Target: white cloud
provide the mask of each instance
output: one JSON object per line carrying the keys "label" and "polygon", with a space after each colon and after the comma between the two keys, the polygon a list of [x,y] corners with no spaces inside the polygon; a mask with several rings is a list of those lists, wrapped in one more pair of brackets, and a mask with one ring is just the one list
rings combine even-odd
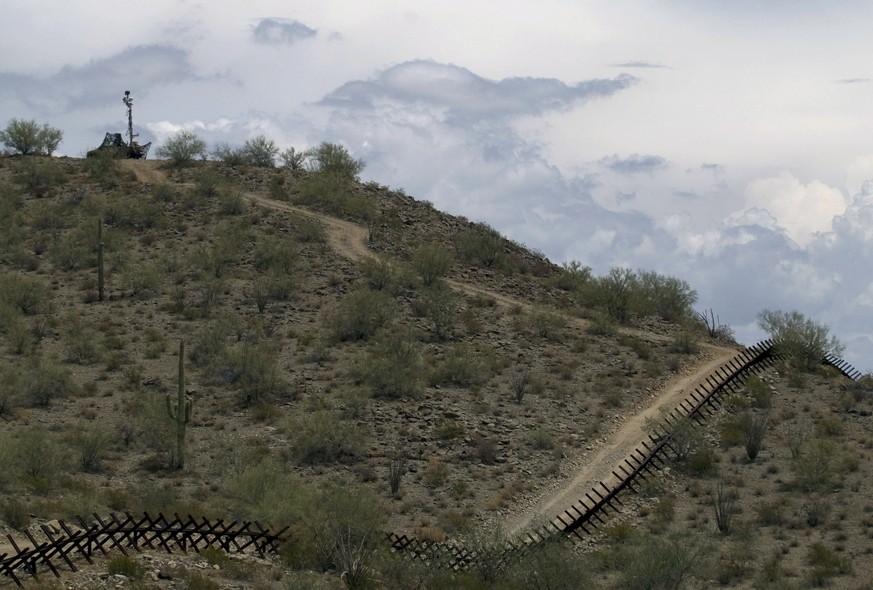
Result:
{"label": "white cloud", "polygon": [[816,234],[831,231],[833,217],[843,214],[848,203],[846,198],[840,190],[817,180],[804,184],[788,171],[783,171],[778,176],[754,180],[747,185],[745,192],[745,202],[748,209],[760,209],[768,212],[776,219],[776,223],[801,247],[808,246]]}

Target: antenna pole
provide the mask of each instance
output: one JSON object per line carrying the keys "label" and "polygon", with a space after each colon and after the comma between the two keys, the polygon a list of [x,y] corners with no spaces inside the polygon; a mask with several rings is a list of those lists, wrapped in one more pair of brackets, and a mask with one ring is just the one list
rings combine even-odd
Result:
{"label": "antenna pole", "polygon": [[127,106],[128,122],[129,149],[132,151],[134,148],[134,139],[136,136],[133,132],[132,116],[132,112],[133,100],[130,96],[130,90],[125,91],[125,95],[123,99],[124,104]]}

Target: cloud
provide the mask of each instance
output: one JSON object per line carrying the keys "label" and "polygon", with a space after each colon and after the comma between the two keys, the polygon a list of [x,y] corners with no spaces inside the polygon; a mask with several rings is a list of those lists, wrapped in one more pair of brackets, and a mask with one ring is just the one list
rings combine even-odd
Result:
{"label": "cloud", "polygon": [[656,63],[641,61],[629,61],[627,62],[621,62],[610,64],[614,67],[621,68],[629,68],[652,69],[665,68],[666,66]]}
{"label": "cloud", "polygon": [[612,79],[593,79],[569,85],[557,79],[525,77],[514,77],[495,81],[478,76],[466,68],[427,60],[417,60],[403,63],[384,70],[373,80],[348,82],[328,95],[319,103],[324,106],[343,109],[373,109],[382,104],[397,103],[406,108],[417,105],[426,106],[440,112],[447,123],[465,124],[471,120],[495,120],[524,115],[538,115],[546,112],[567,110],[587,100],[610,96],[635,84],[639,79],[624,73]]}
{"label": "cloud", "polygon": [[668,165],[667,160],[659,156],[653,155],[647,155],[633,154],[625,158],[621,158],[617,154],[602,158],[599,163],[617,173],[627,175],[641,173],[651,173],[656,170],[664,168]]}
{"label": "cloud", "polygon": [[252,35],[256,43],[272,45],[291,44],[314,37],[317,33],[317,31],[300,22],[295,20],[275,18],[264,18],[253,28]]}
{"label": "cloud", "polygon": [[0,72],[0,98],[16,100],[37,112],[69,111],[120,102],[122,91],[129,89],[137,95],[153,90],[156,86],[191,80],[193,75],[187,53],[181,49],[164,45],[143,45],[128,48],[114,55],[91,61],[80,67],[67,66],[48,76],[30,76]]}
{"label": "cloud", "polygon": [[809,245],[815,234],[832,230],[832,221],[834,217],[843,213],[847,204],[846,198],[840,190],[817,180],[804,184],[789,172],[783,171],[779,176],[754,180],[748,184],[745,190],[745,201],[748,208],[759,208],[767,211],[775,217],[778,223],[797,244],[803,247]]}

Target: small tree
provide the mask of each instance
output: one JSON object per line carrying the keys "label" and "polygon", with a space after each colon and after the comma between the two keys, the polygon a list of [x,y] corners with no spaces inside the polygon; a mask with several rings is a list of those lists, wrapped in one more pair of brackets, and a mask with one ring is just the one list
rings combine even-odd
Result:
{"label": "small tree", "polygon": [[346,148],[341,145],[322,141],[320,145],[307,151],[306,155],[309,161],[310,170],[336,175],[348,179],[356,179],[366,166],[363,160],[353,158]]}
{"label": "small tree", "polygon": [[758,314],[759,326],[769,333],[775,344],[778,351],[788,357],[798,369],[809,372],[820,366],[824,358],[830,355],[839,356],[844,349],[844,345],[835,337],[829,334],[829,328],[806,317],[798,311],[787,312],[764,309]]}
{"label": "small tree", "polygon": [[194,158],[199,156],[201,159],[205,159],[207,154],[206,143],[198,136],[194,132],[187,130],[182,130],[167,140],[166,144],[157,148],[155,153],[158,157],[170,160],[170,164],[175,167],[182,167],[189,166]]}
{"label": "small tree", "polygon": [[242,153],[247,163],[254,166],[273,168],[274,167],[276,158],[279,150],[274,141],[267,138],[263,135],[259,135],[246,141],[242,149]]}
{"label": "small tree", "polygon": [[280,155],[284,168],[293,171],[302,170],[307,157],[306,152],[297,151],[292,146],[283,151]]}
{"label": "small tree", "polygon": [[46,123],[41,126],[34,120],[24,121],[13,118],[4,130],[0,131],[0,140],[15,153],[19,153],[23,155],[37,154],[50,156],[57,148],[64,134],[59,130],[50,126]]}

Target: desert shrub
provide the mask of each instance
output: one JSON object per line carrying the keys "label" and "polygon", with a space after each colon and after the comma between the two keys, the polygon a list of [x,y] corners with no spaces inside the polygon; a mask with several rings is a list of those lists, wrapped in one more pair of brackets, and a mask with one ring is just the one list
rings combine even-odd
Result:
{"label": "desert shrub", "polygon": [[10,455],[12,460],[11,465],[33,490],[44,493],[52,489],[56,480],[63,470],[66,462],[62,447],[57,443],[54,437],[41,427],[29,427],[21,431],[17,435],[11,442]]}
{"label": "desert shrub", "polygon": [[201,159],[205,159],[207,154],[206,143],[195,132],[188,130],[181,130],[169,138],[164,145],[158,147],[155,151],[155,155],[160,158],[169,160],[169,164],[174,167],[185,167],[190,166],[193,160],[197,157]]}
{"label": "desert shrub", "polygon": [[675,352],[681,354],[694,354],[698,353],[700,349],[695,336],[693,332],[687,329],[681,329],[675,336],[671,348]]}
{"label": "desert shrub", "polygon": [[278,147],[273,140],[268,139],[264,135],[260,135],[246,140],[242,149],[242,154],[245,159],[247,164],[255,166],[271,168],[275,166],[275,160],[279,151]]}
{"label": "desert shrub", "polygon": [[830,583],[831,578],[841,575],[845,575],[851,573],[852,569],[850,560],[846,557],[840,555],[832,549],[820,542],[815,542],[809,547],[808,556],[808,562],[810,566],[809,577],[813,586],[824,586]]}
{"label": "desert shrub", "polygon": [[157,295],[160,291],[161,287],[165,280],[165,274],[157,263],[145,263],[141,264],[128,264],[120,272],[120,282],[122,287],[130,296],[141,299],[148,299]]}
{"label": "desert shrub", "polygon": [[586,295],[592,304],[601,309],[614,321],[624,324],[631,320],[633,297],[637,289],[638,279],[635,273],[631,269],[614,267],[607,275],[599,277],[589,283]]}
{"label": "desert shrub", "polygon": [[253,264],[256,269],[261,272],[275,271],[285,273],[292,272],[298,259],[296,242],[292,239],[283,236],[273,235],[263,235],[258,237],[253,253]]}
{"label": "desert shrub", "polygon": [[24,315],[35,315],[49,309],[51,304],[49,293],[42,282],[36,278],[10,273],[0,273],[0,303],[5,303]]}
{"label": "desert shrub", "polygon": [[31,406],[46,407],[55,399],[69,396],[78,392],[80,388],[75,383],[69,370],[53,361],[44,360],[38,357],[28,362],[19,375],[18,386],[22,396],[21,400],[24,405]]}
{"label": "desert shrub", "polygon": [[489,268],[498,267],[505,257],[503,250],[504,240],[497,230],[484,223],[477,223],[462,232],[457,236],[455,246],[459,256],[465,262]]}
{"label": "desert shrub", "polygon": [[679,323],[683,320],[695,317],[693,306],[697,299],[697,293],[683,280],[673,277],[661,275],[653,271],[639,271],[636,275],[634,298],[634,306],[639,316],[655,314],[667,321]]}
{"label": "desert shrub", "polygon": [[283,167],[288,170],[295,171],[302,170],[306,161],[307,156],[305,152],[297,151],[294,147],[290,147],[281,152],[280,157]]}
{"label": "desert shrub", "polygon": [[211,153],[211,156],[225,165],[233,167],[250,164],[243,148],[239,147],[232,147],[226,143],[221,143],[216,145]]}
{"label": "desert shrub", "polygon": [[561,330],[566,326],[566,322],[562,316],[555,314],[543,309],[537,309],[532,312],[528,318],[529,327],[536,336],[549,340],[556,340],[560,339]]}
{"label": "desert shrub", "polygon": [[327,235],[323,223],[314,217],[306,215],[297,215],[292,218],[292,224],[294,228],[297,239],[304,243],[325,243],[327,240]]}
{"label": "desert shrub", "polygon": [[279,369],[276,354],[270,347],[263,343],[242,342],[225,352],[225,365],[224,378],[239,391],[240,401],[245,405],[249,405],[278,398],[287,392],[288,386]]}
{"label": "desert shrub", "polygon": [[69,437],[76,454],[81,470],[88,472],[100,472],[102,468],[102,462],[116,437],[114,432],[95,424],[94,426],[82,426],[75,429]]}
{"label": "desert shrub", "polygon": [[91,156],[86,158],[83,166],[85,171],[93,180],[102,184],[104,188],[114,188],[120,183],[120,167],[117,153],[113,150],[96,150]]}
{"label": "desert shrub", "polygon": [[348,588],[355,589],[370,588],[375,582],[375,562],[380,550],[384,545],[384,527],[386,511],[380,500],[368,488],[343,482],[337,482],[329,485],[318,494],[310,497],[310,503],[303,513],[302,527],[314,543],[317,563],[321,569],[332,569],[341,574]]}
{"label": "desert shrub", "polygon": [[797,486],[801,489],[808,492],[819,491],[826,488],[830,483],[836,471],[837,445],[828,439],[817,438],[804,441],[797,456],[792,463],[792,468],[794,472]]}
{"label": "desert shrub", "polygon": [[578,261],[575,260],[563,263],[561,269],[548,280],[549,284],[564,291],[573,292],[581,291],[588,283],[592,278],[592,272],[590,267],[584,266]]}
{"label": "desert shrub", "polygon": [[118,555],[110,558],[107,564],[107,570],[110,575],[121,575],[134,580],[140,580],[145,576],[146,570],[144,566],[133,559],[125,555]]}
{"label": "desert shrub", "polygon": [[368,385],[373,396],[394,399],[406,397],[417,397],[422,391],[420,346],[412,333],[408,331],[395,330],[378,339],[366,354],[364,359],[356,369],[357,375]]}
{"label": "desert shrub", "polygon": [[365,161],[353,158],[346,148],[340,144],[323,142],[318,146],[306,151],[306,156],[310,170],[317,172],[350,180],[355,180],[365,167]]}
{"label": "desert shrub", "polygon": [[14,498],[10,498],[4,502],[2,509],[0,509],[0,518],[5,524],[14,529],[18,530],[22,530],[28,527],[31,522],[30,511],[26,505],[19,500]]}
{"label": "desert shrub", "polygon": [[616,547],[616,563],[620,564],[619,579],[621,588],[625,590],[664,590],[682,587],[688,580],[705,572],[708,549],[702,541],[690,535],[639,535],[629,542]]}
{"label": "desert shrub", "polygon": [[398,282],[399,280],[398,273],[393,264],[388,260],[384,258],[378,258],[366,257],[358,263],[358,267],[366,282],[369,288],[378,291],[384,291],[391,294],[399,286]]}
{"label": "desert shrub", "polygon": [[334,311],[327,320],[327,327],[337,341],[352,341],[365,340],[374,336],[395,314],[395,308],[393,300],[384,293],[367,289],[359,289],[348,294],[339,301]]}
{"label": "desert shrub", "polygon": [[529,442],[534,449],[541,450],[551,450],[555,448],[556,444],[554,434],[548,427],[540,427],[531,431],[528,437]]}
{"label": "desert shrub", "polygon": [[754,461],[760,451],[769,422],[769,416],[765,413],[757,413],[745,412],[739,416],[739,425],[742,431],[744,444],[747,455],[750,461]]}
{"label": "desert shrub", "polygon": [[227,216],[234,216],[242,214],[245,210],[246,203],[241,189],[235,186],[225,185],[218,191],[218,211],[220,215]]}
{"label": "desert shrub", "polygon": [[551,542],[541,545],[527,552],[511,565],[507,577],[515,582],[519,588],[534,588],[546,590],[575,590],[581,588],[597,588],[592,583],[591,566],[587,557],[581,555],[566,544]]}
{"label": "desert shrub", "polygon": [[531,387],[532,380],[532,376],[529,370],[523,368],[515,371],[509,376],[509,384],[513,399],[517,403],[521,403],[524,397]]}
{"label": "desert shrub", "polygon": [[424,243],[417,248],[413,254],[411,262],[412,267],[418,274],[421,279],[423,285],[427,286],[431,285],[440,278],[446,275],[451,268],[453,262],[451,254],[442,245],[435,243]]}
{"label": "desert shrub", "polygon": [[8,123],[6,128],[0,131],[0,142],[4,142],[9,152],[25,155],[38,155],[51,156],[62,140],[63,135],[62,131],[45,123],[41,126],[34,120],[25,121],[14,118]]}
{"label": "desert shrub", "polygon": [[778,351],[791,359],[795,367],[803,371],[810,372],[820,367],[823,359],[830,355],[839,356],[845,347],[836,337],[829,334],[829,327],[806,317],[798,311],[786,312],[764,309],[758,315],[759,326],[770,334]]}
{"label": "desert shrub", "polygon": [[422,294],[425,314],[432,324],[432,334],[439,340],[446,340],[452,338],[457,320],[457,297],[450,288],[441,284],[432,284],[430,288],[426,289]]}
{"label": "desert shrub", "polygon": [[765,526],[776,526],[784,524],[785,520],[785,511],[786,505],[784,501],[780,500],[776,500],[771,502],[763,501],[755,506],[755,511],[758,523]]}
{"label": "desert shrub", "polygon": [[601,310],[594,310],[591,315],[588,330],[590,333],[598,336],[610,336],[616,333],[617,327],[615,320],[607,313]]}
{"label": "desert shrub", "polygon": [[715,452],[710,446],[699,446],[690,452],[687,456],[684,462],[685,469],[690,473],[697,476],[708,476],[716,473],[718,469]]}
{"label": "desert shrub", "polygon": [[831,510],[831,504],[827,497],[820,493],[813,493],[806,497],[801,506],[801,511],[805,518],[806,524],[812,527],[822,524]]}
{"label": "desert shrub", "polygon": [[772,403],[772,391],[769,385],[758,376],[752,375],[744,383],[746,391],[752,397],[752,407],[765,409],[771,407]]}
{"label": "desert shrub", "polygon": [[712,494],[712,504],[714,512],[716,525],[719,532],[725,535],[729,534],[731,530],[731,526],[736,510],[735,506],[738,499],[737,491],[728,489],[723,483],[719,482]]}
{"label": "desert shrub", "polygon": [[296,435],[291,453],[299,464],[329,464],[354,460],[365,451],[365,433],[354,422],[341,420],[335,413],[328,411],[319,411],[308,416],[306,420],[295,426]]}
{"label": "desert shrub", "polygon": [[437,363],[430,376],[430,384],[434,386],[439,385],[453,385],[461,387],[469,387],[485,383],[491,377],[491,369],[489,361],[491,355],[490,351],[478,350],[467,343],[456,343],[449,348],[441,362]]}

